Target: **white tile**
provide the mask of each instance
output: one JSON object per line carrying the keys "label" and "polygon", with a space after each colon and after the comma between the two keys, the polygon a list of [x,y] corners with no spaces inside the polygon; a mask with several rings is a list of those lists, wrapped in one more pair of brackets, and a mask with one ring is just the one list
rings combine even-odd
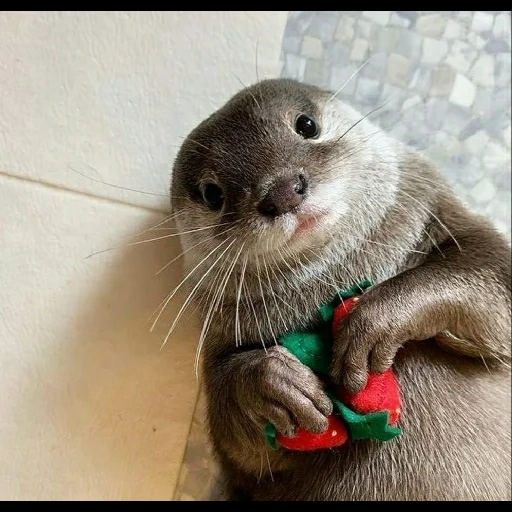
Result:
{"label": "white tile", "polygon": [[481,11],[474,11],[473,18],[471,26],[471,30],[478,32],[484,32],[489,31],[493,28],[494,19],[493,15],[487,12]]}
{"label": "white tile", "polygon": [[352,61],[362,61],[366,56],[369,46],[368,41],[364,39],[356,38],[353,44],[351,53],[350,57]]}
{"label": "white tile", "polygon": [[496,193],[496,188],[492,181],[484,177],[479,182],[470,192],[470,195],[480,204],[485,204],[493,199]]}
{"label": "white tile", "polygon": [[494,168],[503,166],[510,165],[510,153],[503,145],[493,141],[490,141],[487,145],[484,151],[483,156],[483,162],[486,168]]}
{"label": "white tile", "polygon": [[417,105],[422,102],[421,101],[421,97],[419,95],[415,95],[405,100],[403,104],[403,110],[406,110]]}
{"label": "white tile", "polygon": [[425,37],[423,44],[423,48],[422,61],[429,64],[436,64],[442,61],[445,57],[448,51],[448,45],[446,41],[441,40],[437,40],[429,37]]}
{"label": "white tile", "polygon": [[363,11],[363,16],[364,16],[370,19],[380,25],[385,26],[388,22],[390,18],[391,11]]}
{"label": "white tile", "polygon": [[323,47],[322,49],[322,41],[317,38],[309,36],[305,36],[303,40],[301,50],[301,54],[305,57],[316,59],[320,59],[322,56]]}
{"label": "white tile", "polygon": [[476,86],[465,76],[460,73],[457,73],[453,87],[449,99],[454,104],[464,107],[470,107],[473,103],[475,99],[476,93]]}
{"label": "white tile", "polygon": [[340,42],[349,44],[353,40],[355,32],[355,19],[349,16],[343,15],[340,20],[335,36]]}
{"label": "white tile", "polygon": [[[5,11],[0,18],[0,113],[0,168],[5,172],[151,207],[166,207],[170,167],[179,145],[192,128],[242,87],[235,75],[246,85],[256,82],[256,45],[258,46],[259,77],[276,76],[282,37],[287,15],[287,11],[96,11],[68,12],[48,11],[33,12]],[[95,167],[103,179],[125,187],[162,194],[163,197],[132,193],[91,182],[69,170],[68,165],[95,177],[89,166]]]}
{"label": "white tile", "polygon": [[463,29],[461,25],[456,20],[449,19],[447,22],[444,33],[444,39],[460,39],[463,34]]}
{"label": "white tile", "polygon": [[474,81],[479,85],[486,87],[492,87],[494,84],[494,68],[495,64],[493,59],[491,55],[482,54],[477,60],[472,67],[471,72]]}
{"label": "white tile", "polygon": [[503,130],[503,138],[506,145],[510,148],[511,144],[511,126],[509,125],[508,127]]}
{"label": "white tile", "polygon": [[112,246],[156,223],[161,216],[130,206],[123,206],[14,179],[0,178],[0,369],[0,496],[5,500],[163,500],[172,497],[191,419],[197,391],[193,362],[198,331],[194,320],[184,322],[163,351],[159,351],[161,341],[183,295],[174,303],[154,334],[149,334],[146,320],[181,276],[180,267],[156,277],[155,272],[179,250],[176,244],[160,241],[107,252],[86,260],[91,252]]}
{"label": "white tile", "polygon": [[495,37],[504,39],[506,41],[510,44],[511,38],[511,20],[510,13],[503,12],[505,13],[498,14],[495,19],[493,29],[493,33]]}

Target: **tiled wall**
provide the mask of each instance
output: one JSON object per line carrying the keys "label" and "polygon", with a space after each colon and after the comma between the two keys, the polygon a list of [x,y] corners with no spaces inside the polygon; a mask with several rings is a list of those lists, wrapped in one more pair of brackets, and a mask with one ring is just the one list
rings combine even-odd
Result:
{"label": "tiled wall", "polygon": [[292,11],[288,19],[282,49],[282,75],[297,78],[335,91],[369,58],[368,64],[348,83],[338,96],[365,114],[389,100],[371,119],[401,140],[423,151],[439,164],[461,197],[480,212],[490,217],[503,232],[510,234],[510,207],[511,177],[510,173],[511,113],[511,12],[506,11]]}

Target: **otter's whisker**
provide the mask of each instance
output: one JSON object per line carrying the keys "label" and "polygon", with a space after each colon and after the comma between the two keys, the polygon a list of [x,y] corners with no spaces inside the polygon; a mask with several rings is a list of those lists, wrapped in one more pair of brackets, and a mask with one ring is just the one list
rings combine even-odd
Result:
{"label": "otter's whisker", "polygon": [[[287,278],[281,269],[280,266],[276,260],[275,256],[273,254],[269,253],[269,254],[272,258],[273,265],[270,266],[273,275],[276,280],[276,282],[280,282],[279,278],[278,277],[274,271],[274,267],[275,267],[282,277],[286,285]],[[288,297],[289,297],[291,292],[290,291],[286,286],[281,287],[281,288],[284,294]],[[279,253],[279,249],[277,249],[278,254]]]}
{"label": "otter's whisker", "polygon": [[403,247],[399,246],[376,241],[364,238],[360,238],[354,237],[357,239],[363,242],[377,245],[390,248],[397,249],[401,251],[408,251],[412,253],[420,254],[424,255],[428,253],[427,252]]}
{"label": "otter's whisker", "polygon": [[259,84],[258,90],[259,92],[261,103],[263,104],[264,102],[262,94],[261,86],[258,69],[258,58],[259,42],[257,39],[255,49],[255,71],[257,83]]}
{"label": "otter's whisker", "polygon": [[267,350],[260,324],[253,302],[251,299],[251,296],[248,292],[246,288],[245,282],[244,281],[243,287],[246,293],[247,302],[250,307],[252,310],[254,315],[254,319],[259,333],[261,342],[264,350],[267,352]]}
{"label": "otter's whisker", "polygon": [[233,221],[235,222],[221,223],[216,225],[206,226],[182,232],[177,233],[173,233],[145,240],[130,242],[124,245],[116,246],[110,248],[95,252],[86,257],[86,259],[109,251],[124,248],[165,239],[184,235],[202,231],[218,227],[225,225],[232,225],[238,221]]}
{"label": "otter's whisker", "polygon": [[[332,278],[323,272],[320,272],[320,274],[313,277],[316,280],[326,285],[331,288],[334,288],[336,292],[337,290],[338,292],[338,287],[337,287],[335,282],[333,281],[329,282],[324,280],[319,277],[323,276],[329,279],[333,279]],[[313,266],[313,262],[304,254],[303,255],[304,257],[309,264]],[[312,252],[311,249],[310,252]]]}
{"label": "otter's whisker", "polygon": [[223,290],[219,298],[219,301],[216,307],[216,311],[219,310],[220,317],[222,320],[223,316],[224,301],[225,295],[225,290],[227,286],[228,281],[236,265],[238,259],[245,243],[245,239],[235,256],[231,261],[231,252],[227,257],[229,265],[228,266],[227,272],[225,276],[221,282],[221,286],[223,286]]}
{"label": "otter's whisker", "polygon": [[261,111],[261,106],[257,100],[255,96],[252,92],[242,81],[234,72],[232,72],[233,76],[237,79],[242,86],[242,87],[248,91],[255,103]]}
{"label": "otter's whisker", "polygon": [[275,297],[281,301],[281,303],[290,309],[290,310],[298,315],[298,310],[294,308],[287,302],[278,294],[276,294]]}
{"label": "otter's whisker", "polygon": [[[424,251],[418,250],[411,247],[405,247],[381,242],[365,238],[357,235],[353,228],[347,224],[343,224],[343,229],[347,231],[356,240],[367,243],[400,250],[423,255],[428,254]],[[362,192],[362,193],[371,192],[370,188],[366,186],[358,186],[351,183],[350,188],[352,190]],[[406,209],[397,199],[394,205],[390,208],[394,210],[399,207],[406,211]],[[366,200],[370,203],[379,204],[372,200],[371,195],[367,195]],[[371,252],[358,247],[359,251],[374,255],[375,254]],[[437,245],[428,233],[427,234],[434,244]]]}
{"label": "otter's whisker", "polygon": [[241,340],[240,317],[240,310],[239,312],[242,291],[242,287],[244,280],[246,270],[248,261],[248,255],[246,255],[244,259],[242,264],[242,268],[240,274],[240,282],[237,291],[236,301],[235,316],[235,344],[237,347],[241,345]]}
{"label": "otter's whisker", "polygon": [[264,456],[264,452],[261,453],[260,462],[260,470],[259,475],[257,480],[257,484],[259,484],[261,481],[263,473],[263,466]]}
{"label": "otter's whisker", "polygon": [[236,242],[236,237],[222,252],[214,262],[205,272],[201,278],[198,281],[184,302],[180,309],[167,334],[161,347],[161,349],[164,347],[175,328],[183,312],[186,308],[192,299],[196,291],[204,280],[215,266],[220,260],[229,248]]}
{"label": "otter's whisker", "polygon": [[202,295],[198,301],[201,307],[206,308],[209,304],[208,316],[204,319],[203,324],[207,321],[213,309],[214,300],[210,300],[213,294],[214,298],[218,290],[222,281],[224,269],[229,263],[229,259],[225,257],[225,260],[219,266],[216,272],[214,277],[206,284],[207,293]]}
{"label": "otter's whisker", "polygon": [[266,451],[267,465],[268,463],[269,474],[272,482],[274,482],[274,479],[270,464],[270,461],[268,451]]}
{"label": "otter's whisker", "polygon": [[195,364],[196,376],[198,376],[198,371],[201,352],[202,348],[210,327],[212,319],[218,308],[220,302],[225,292],[226,286],[239,258],[244,246],[245,241],[239,249],[227,270],[223,279],[212,302],[213,310],[210,311],[209,317],[205,319],[200,337],[196,354]]}
{"label": "otter's whisker", "polygon": [[[171,294],[174,293],[172,292],[164,298],[158,307],[157,307],[148,320],[148,322],[152,320],[150,319],[158,312],[160,312],[160,316],[168,303],[172,298]],[[159,318],[155,319],[155,324],[150,328],[150,332],[151,332],[155,325],[158,320],[158,319]],[[185,277],[184,281],[187,279]]]}
{"label": "otter's whisker", "polygon": [[336,97],[350,82],[370,61],[372,59],[373,55],[372,55],[357,68],[350,76],[328,100],[327,103],[329,103],[336,98]]}
{"label": "otter's whisker", "polygon": [[388,100],[379,106],[373,109],[362,117],[343,133],[336,141],[337,143],[341,140],[354,128],[365,119],[377,111],[381,109],[392,100]]}
{"label": "otter's whisker", "polygon": [[435,219],[441,227],[448,234],[455,244],[460,252],[462,252],[462,248],[457,241],[450,231],[442,221],[428,208],[424,205],[418,200],[403,190],[401,192],[415,202],[425,211]]}
{"label": "otter's whisker", "polygon": [[[334,287],[337,292],[339,287],[339,286],[335,279],[330,275],[323,271],[319,273],[330,281],[328,284],[328,282],[320,281],[323,282],[329,286]],[[308,251],[320,261],[322,260],[322,257],[311,248],[307,248]],[[310,265],[314,265],[314,261],[313,263],[304,253],[304,256],[306,259],[310,264]]]}
{"label": "otter's whisker", "polygon": [[[387,176],[403,178],[405,177],[409,178],[413,181],[427,185],[431,186],[433,190],[434,189],[440,189],[448,192],[450,188],[448,184],[433,180],[426,177],[416,172],[410,170],[410,169],[405,168],[400,170],[395,170],[387,169],[386,174]],[[364,172],[367,173],[379,174],[380,170],[376,169],[365,168]],[[348,168],[347,171],[354,171],[358,173],[362,172],[360,169]],[[390,163],[390,160],[381,159],[380,161],[383,163]]]}
{"label": "otter's whisker", "polygon": [[[181,211],[173,214],[167,215],[163,220],[152,226],[134,235],[128,235],[120,238],[135,238],[156,229],[160,226],[166,223],[171,221],[179,214],[184,213]],[[86,260],[96,255],[113,250],[129,246],[131,244],[122,245],[116,246],[100,251],[92,253],[85,257]]]}
{"label": "otter's whisker", "polygon": [[284,318],[280,308],[277,303],[276,295],[277,295],[273,288],[272,283],[268,269],[268,264],[265,258],[264,253],[262,256],[264,268],[271,296],[272,296],[277,311],[282,323],[285,330],[288,330],[288,325]]}
{"label": "otter's whisker", "polygon": [[184,141],[189,141],[205,149],[210,152],[211,152],[210,148],[209,148],[203,144],[187,136],[186,137],[180,136]]}
{"label": "otter's whisker", "polygon": [[233,226],[220,233],[211,236],[193,245],[172,259],[161,268],[155,275],[158,275],[164,271],[178,259],[192,250],[196,248],[200,245],[204,244],[219,236],[221,236],[231,231],[237,227]]}
{"label": "otter's whisker", "polygon": [[[277,251],[281,258],[284,264],[289,270],[292,275],[295,276],[296,280],[300,282],[300,279],[296,273],[291,267],[288,263],[286,259],[282,254],[280,249],[277,250]],[[292,285],[291,286],[291,281],[287,279],[286,281],[290,286],[293,292],[297,292],[298,290],[296,286]],[[285,247],[280,248],[286,253],[287,252]],[[287,256],[291,256],[288,253]]]}
{"label": "otter's whisker", "polygon": [[155,320],[150,328],[150,332],[152,332],[154,328],[165,308],[182,286],[199,267],[215,252],[233,237],[230,237],[221,242],[204,257],[184,278],[173,291],[169,295],[165,301],[164,304]]}
{"label": "otter's whisker", "polygon": [[[337,292],[337,286],[333,282],[331,283],[323,280],[320,276],[324,276],[331,280],[330,276],[326,275],[324,271],[320,271],[319,273],[314,273],[311,277],[317,281],[322,283],[326,285],[331,288],[334,288]],[[314,265],[305,254],[306,253],[299,254],[299,258],[302,257],[312,266]],[[283,247],[288,256],[292,259],[292,254]],[[298,274],[294,272],[294,275],[300,280],[303,278],[299,277],[298,278]],[[305,268],[305,267],[301,265],[301,268]]]}
{"label": "otter's whisker", "polygon": [[[169,194],[165,194],[147,191],[143,191],[115,184],[98,179],[87,175],[79,171],[72,166],[68,165],[67,167],[74,172],[87,179],[91,181],[122,190],[139,193],[146,195],[169,198]],[[90,168],[96,172],[99,172],[88,164],[89,169]],[[181,197],[173,197],[178,199]]]}
{"label": "otter's whisker", "polygon": [[260,268],[259,259],[257,256],[256,261],[256,270],[258,282],[264,309],[265,311],[271,336],[272,336],[276,345],[277,345],[277,339],[274,333],[271,320],[270,319],[270,315],[267,306],[264,293],[260,275]]}
{"label": "otter's whisker", "polygon": [[[494,358],[503,366],[509,370],[511,369],[511,365],[507,362],[506,362],[502,359],[501,359],[497,353],[491,353],[490,355]],[[508,358],[508,355],[503,354],[503,356]]]}
{"label": "otter's whisker", "polygon": [[[226,258],[224,262],[220,266],[212,282],[208,296],[210,296],[210,292],[214,290],[214,295],[204,319],[199,336],[199,340],[197,344],[196,354],[194,360],[194,368],[197,378],[199,378],[199,363],[204,341],[209,330],[211,322],[213,318],[215,308],[222,284],[222,282],[225,276],[224,269],[229,263],[229,259]],[[220,283],[217,285],[217,280]]]}
{"label": "otter's whisker", "polygon": [[[128,235],[128,237],[133,238],[139,237],[140,236],[150,231],[153,231],[157,229],[164,224],[168,222],[170,222],[174,220],[180,215],[185,212],[183,211],[185,210],[180,210],[180,211],[167,215],[163,220],[152,226],[134,235]],[[171,229],[173,228],[169,228],[167,229]]]}
{"label": "otter's whisker", "polygon": [[489,368],[485,359],[481,353],[480,352],[480,357],[488,373],[491,374],[491,372]]}
{"label": "otter's whisker", "polygon": [[[442,251],[439,247],[435,240],[428,231],[428,230],[422,227],[422,231],[430,240],[433,245],[437,250],[440,254],[442,258],[446,258],[445,254]],[[398,201],[396,201],[396,206],[400,208],[407,213],[407,209]]]}
{"label": "otter's whisker", "polygon": [[[353,283],[359,283],[360,279],[358,279],[358,276],[355,276],[349,271],[347,266],[341,263],[341,259],[338,263],[350,278]],[[347,223],[342,223],[343,227],[343,229],[347,229],[348,232],[352,232],[351,231],[346,224]],[[332,233],[330,235],[333,242],[334,244],[335,242],[334,237]],[[357,284],[356,286],[358,287],[361,292],[365,291]]]}

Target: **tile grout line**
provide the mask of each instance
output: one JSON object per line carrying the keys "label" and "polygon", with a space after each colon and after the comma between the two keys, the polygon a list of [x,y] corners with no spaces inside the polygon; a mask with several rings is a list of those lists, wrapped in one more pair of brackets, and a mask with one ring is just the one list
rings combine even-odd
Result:
{"label": "tile grout line", "polygon": [[9,180],[17,181],[32,185],[39,186],[44,188],[84,197],[103,202],[149,211],[155,213],[168,214],[170,211],[132,203],[118,199],[95,195],[91,193],[71,188],[65,186],[42,180],[38,180],[33,178],[20,176],[3,171],[0,170],[0,178],[5,178]]}
{"label": "tile grout line", "polygon": [[189,444],[190,435],[192,430],[193,425],[199,405],[199,399],[201,392],[201,383],[199,380],[198,388],[194,405],[191,419],[187,433],[183,451],[182,453],[180,466],[177,479],[171,494],[171,501],[177,501],[178,495],[181,490],[181,482],[184,470],[185,470],[185,457]]}

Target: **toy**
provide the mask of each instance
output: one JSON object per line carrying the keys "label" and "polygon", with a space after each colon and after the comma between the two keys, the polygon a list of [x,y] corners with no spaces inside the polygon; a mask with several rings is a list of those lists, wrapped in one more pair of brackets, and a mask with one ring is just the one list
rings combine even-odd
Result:
{"label": "toy", "polygon": [[[265,427],[265,436],[270,447],[276,450],[279,446],[292,450],[307,451],[337,447],[342,445],[348,440],[373,439],[383,441],[392,439],[401,433],[401,429],[396,426],[400,417],[401,403],[399,388],[393,370],[390,369],[380,375],[370,374],[365,388],[353,395],[341,389],[328,389],[327,392],[333,404],[333,412],[328,419],[328,429],[319,435],[300,428],[292,438],[278,432],[270,422]],[[338,292],[332,300],[319,308],[321,323],[316,331],[288,333],[279,340],[279,344],[286,348],[303,363],[321,376],[327,376],[330,364],[333,336],[339,325],[357,302],[361,294],[372,284],[368,280],[349,289]]]}

